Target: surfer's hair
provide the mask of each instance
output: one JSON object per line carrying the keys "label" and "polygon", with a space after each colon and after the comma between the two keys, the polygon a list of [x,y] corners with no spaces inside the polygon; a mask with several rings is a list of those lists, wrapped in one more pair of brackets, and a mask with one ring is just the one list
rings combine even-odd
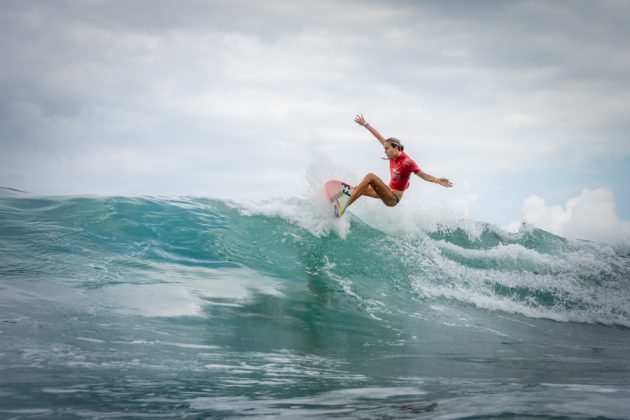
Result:
{"label": "surfer's hair", "polygon": [[404,147],[398,139],[392,137],[385,140],[385,142],[391,143],[390,144],[391,146],[401,151],[401,152],[404,151]]}

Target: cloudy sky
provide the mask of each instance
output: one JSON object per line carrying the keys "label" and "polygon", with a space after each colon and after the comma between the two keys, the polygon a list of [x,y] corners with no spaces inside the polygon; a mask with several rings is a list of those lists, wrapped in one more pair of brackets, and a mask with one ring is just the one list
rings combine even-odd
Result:
{"label": "cloudy sky", "polygon": [[603,238],[630,237],[630,2],[624,1],[244,1],[153,1],[9,1],[0,2],[0,185],[40,194],[126,194],[195,195],[236,199],[255,199],[299,194],[313,165],[343,167],[354,181],[370,171],[387,178],[389,173],[379,144],[352,120],[358,112],[385,135],[400,138],[411,156],[427,173],[452,179],[456,187],[448,190],[415,179],[408,194],[422,200],[445,200],[464,208],[470,217],[504,226],[523,219],[565,236]]}

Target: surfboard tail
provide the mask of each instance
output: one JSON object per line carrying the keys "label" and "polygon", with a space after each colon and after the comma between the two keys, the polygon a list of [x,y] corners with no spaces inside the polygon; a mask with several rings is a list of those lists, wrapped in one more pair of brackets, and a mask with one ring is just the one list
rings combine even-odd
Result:
{"label": "surfboard tail", "polygon": [[327,196],[333,205],[335,216],[338,218],[342,216],[346,209],[351,195],[354,190],[354,187],[346,183],[339,180],[330,180],[325,185],[325,189]]}

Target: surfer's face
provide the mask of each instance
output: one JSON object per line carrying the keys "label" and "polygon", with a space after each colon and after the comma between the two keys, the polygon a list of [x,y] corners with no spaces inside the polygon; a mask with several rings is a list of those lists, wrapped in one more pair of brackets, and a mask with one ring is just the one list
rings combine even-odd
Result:
{"label": "surfer's face", "polygon": [[400,151],[396,148],[392,146],[389,142],[386,142],[382,145],[384,145],[384,149],[385,153],[388,158],[393,158],[397,157],[400,153]]}

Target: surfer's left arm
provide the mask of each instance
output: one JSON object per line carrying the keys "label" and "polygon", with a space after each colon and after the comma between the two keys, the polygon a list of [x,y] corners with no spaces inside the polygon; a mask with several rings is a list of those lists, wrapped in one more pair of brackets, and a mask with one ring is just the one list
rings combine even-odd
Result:
{"label": "surfer's left arm", "polygon": [[453,186],[452,182],[448,179],[444,178],[439,178],[431,175],[420,170],[419,172],[415,173],[418,176],[424,180],[428,182],[436,183],[444,187],[449,188]]}

